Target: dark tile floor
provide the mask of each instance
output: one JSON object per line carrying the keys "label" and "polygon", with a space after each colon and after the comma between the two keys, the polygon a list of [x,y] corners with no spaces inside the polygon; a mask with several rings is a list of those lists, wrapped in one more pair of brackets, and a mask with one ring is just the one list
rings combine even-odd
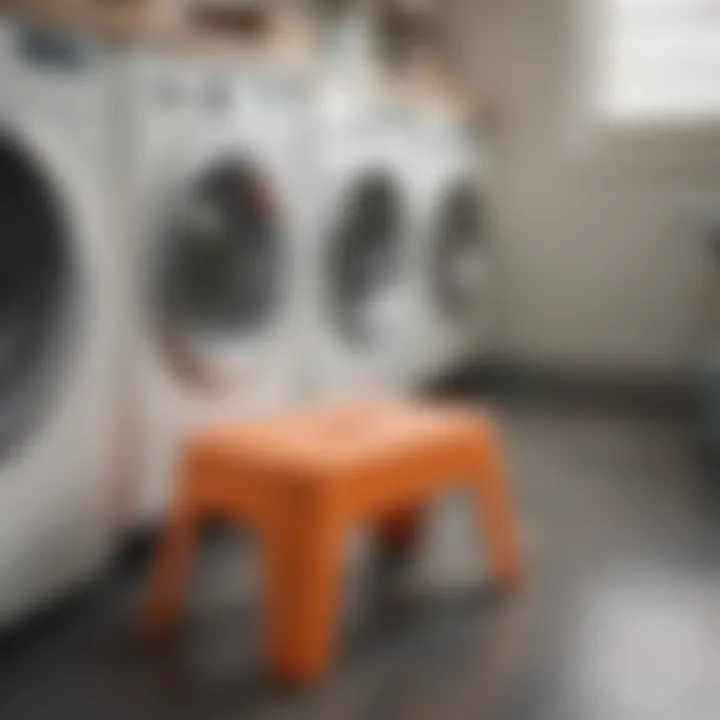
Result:
{"label": "dark tile floor", "polygon": [[532,572],[527,590],[513,598],[498,598],[484,585],[466,505],[457,497],[440,504],[433,517],[425,548],[413,566],[385,568],[361,536],[352,545],[343,652],[331,677],[319,687],[301,693],[281,691],[260,671],[256,573],[250,539],[216,531],[205,539],[183,632],[165,645],[148,645],[136,633],[137,613],[148,563],[128,563],[98,588],[0,644],[0,719],[9,720],[214,718],[440,719],[470,718],[552,720],[716,720],[720,719],[720,482],[697,468],[686,427],[680,419],[509,401],[499,407],[505,421]]}

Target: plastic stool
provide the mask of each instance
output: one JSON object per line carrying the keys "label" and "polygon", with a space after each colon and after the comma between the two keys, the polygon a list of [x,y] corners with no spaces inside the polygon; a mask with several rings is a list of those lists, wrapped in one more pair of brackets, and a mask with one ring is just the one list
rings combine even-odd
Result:
{"label": "plastic stool", "polygon": [[178,486],[175,506],[160,545],[156,575],[145,618],[145,630],[153,635],[170,631],[177,621],[200,520],[217,517],[251,525],[259,534],[265,585],[264,608],[269,657],[273,671],[284,680],[302,684],[319,678],[330,665],[333,654],[342,565],[344,537],[352,523],[371,523],[388,549],[407,549],[416,541],[425,503],[448,486],[467,485],[474,490],[494,580],[510,588],[521,582],[524,566],[498,438],[489,417],[465,410],[379,399],[359,400],[201,431],[188,441]]}

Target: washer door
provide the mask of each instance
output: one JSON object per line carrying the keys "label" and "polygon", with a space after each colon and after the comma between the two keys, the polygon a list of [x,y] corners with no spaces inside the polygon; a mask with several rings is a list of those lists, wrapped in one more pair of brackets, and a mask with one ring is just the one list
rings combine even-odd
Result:
{"label": "washer door", "polygon": [[478,187],[473,182],[461,182],[452,186],[446,191],[439,207],[438,221],[434,231],[435,235],[430,260],[432,304],[439,316],[444,320],[456,323],[464,323],[479,311],[478,304],[484,294],[484,284],[483,269],[486,258],[486,246],[484,234],[484,214]]}
{"label": "washer door", "polygon": [[3,231],[0,246],[0,452],[6,453],[29,439],[50,404],[50,397],[58,385],[62,334],[66,330],[73,285],[71,254],[69,248],[68,228],[52,184],[38,165],[36,158],[8,136],[0,134],[0,227]]}
{"label": "washer door", "polygon": [[404,243],[402,210],[400,193],[392,178],[381,172],[372,172],[354,180],[347,191],[347,200],[331,232],[326,272],[329,291],[327,300],[333,332],[343,341],[357,350],[369,351],[380,347],[396,334],[401,318],[402,291],[400,280],[400,268]]}
{"label": "washer door", "polygon": [[226,156],[196,171],[172,211],[160,263],[161,274],[158,283],[163,337],[174,367],[187,380],[204,385],[225,386],[244,380],[250,363],[256,363],[277,326],[277,313],[284,295],[284,227],[279,206],[263,173],[248,161]]}

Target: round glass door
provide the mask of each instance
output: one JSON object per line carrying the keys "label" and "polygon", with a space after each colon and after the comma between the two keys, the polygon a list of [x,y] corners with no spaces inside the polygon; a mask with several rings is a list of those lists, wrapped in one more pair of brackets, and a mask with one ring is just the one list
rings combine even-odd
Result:
{"label": "round glass door", "polygon": [[195,177],[175,214],[164,250],[160,283],[165,333],[177,369],[199,381],[236,381],[274,323],[274,316],[282,293],[281,250],[282,237],[277,209],[261,174],[248,164],[238,160],[225,160],[209,166]]}
{"label": "round glass door", "polygon": [[330,244],[328,272],[330,292],[329,300],[333,324],[339,336],[352,345],[368,347],[382,341],[395,331],[399,322],[400,292],[399,274],[403,241],[401,210],[399,194],[391,179],[381,173],[357,180],[349,192],[349,201],[343,214],[333,231]]}
{"label": "round glass door", "polygon": [[7,137],[0,137],[0,226],[2,234],[0,245],[0,451],[5,452],[24,440],[42,411],[47,410],[50,379],[58,376],[59,344],[64,327],[62,322],[68,306],[71,273],[65,222],[53,191],[34,159]]}
{"label": "round glass door", "polygon": [[432,261],[432,286],[435,305],[443,316],[451,320],[463,320],[474,311],[482,290],[482,266],[485,254],[484,221],[481,201],[477,187],[469,183],[455,186],[447,194],[441,206]]}

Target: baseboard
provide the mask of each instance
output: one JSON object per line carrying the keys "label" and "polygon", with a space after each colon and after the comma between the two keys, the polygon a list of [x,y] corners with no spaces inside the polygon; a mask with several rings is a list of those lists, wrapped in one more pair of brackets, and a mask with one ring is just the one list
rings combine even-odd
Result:
{"label": "baseboard", "polygon": [[618,368],[580,368],[502,361],[491,359],[468,364],[434,380],[426,389],[430,394],[455,397],[472,396],[509,396],[561,403],[581,403],[601,407],[639,411],[686,413],[692,412],[692,378],[667,373]]}

